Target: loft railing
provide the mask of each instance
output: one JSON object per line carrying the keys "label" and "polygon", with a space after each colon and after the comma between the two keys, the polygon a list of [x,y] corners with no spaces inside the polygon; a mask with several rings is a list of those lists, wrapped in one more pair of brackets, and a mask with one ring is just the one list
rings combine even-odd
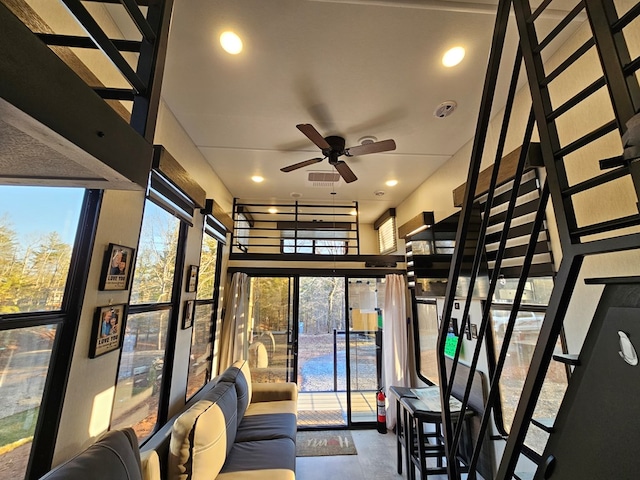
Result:
{"label": "loft railing", "polygon": [[244,203],[235,201],[233,211],[234,230],[231,241],[234,253],[279,254],[298,256],[337,257],[360,254],[359,237],[358,206],[357,202],[339,205],[305,204],[299,202],[271,204]]}
{"label": "loft railing", "polygon": [[[89,86],[102,98],[149,143],[153,143],[168,36],[173,0],[61,0],[57,2],[47,2],[34,6],[25,0],[1,0],[3,4],[46,44]],[[105,59],[99,59],[84,54],[88,51],[100,51]]]}

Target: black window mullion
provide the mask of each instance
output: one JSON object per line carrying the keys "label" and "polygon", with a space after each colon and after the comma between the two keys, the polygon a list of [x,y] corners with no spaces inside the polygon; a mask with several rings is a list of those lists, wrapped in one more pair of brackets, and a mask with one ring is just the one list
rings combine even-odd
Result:
{"label": "black window mullion", "polygon": [[168,328],[164,359],[162,384],[160,389],[159,406],[156,428],[160,425],[164,425],[168,419],[168,415],[170,399],[170,394],[177,337],[180,321],[179,315],[180,311],[180,305],[185,266],[185,254],[189,225],[181,221],[176,253],[175,272],[173,282],[171,300],[172,308]]}

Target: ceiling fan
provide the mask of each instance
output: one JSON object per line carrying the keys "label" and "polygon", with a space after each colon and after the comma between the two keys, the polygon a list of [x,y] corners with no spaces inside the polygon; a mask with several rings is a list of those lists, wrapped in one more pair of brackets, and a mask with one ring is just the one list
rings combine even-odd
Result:
{"label": "ceiling fan", "polygon": [[327,158],[330,164],[334,166],[346,183],[350,183],[358,179],[346,162],[338,159],[343,156],[349,157],[395,150],[396,146],[395,141],[391,139],[345,148],[345,138],[338,136],[330,136],[324,137],[310,124],[298,124],[296,127],[316,145],[320,148],[324,157],[311,159],[281,168],[281,171],[288,172],[320,162]]}

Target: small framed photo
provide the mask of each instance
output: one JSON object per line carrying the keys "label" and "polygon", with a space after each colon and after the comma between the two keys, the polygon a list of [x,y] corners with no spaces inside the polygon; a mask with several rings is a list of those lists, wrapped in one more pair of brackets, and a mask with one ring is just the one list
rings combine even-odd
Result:
{"label": "small framed photo", "polygon": [[124,246],[110,243],[105,254],[99,285],[99,289],[104,291],[121,290],[127,290],[129,285],[135,250],[134,248]]}
{"label": "small framed photo", "polygon": [[195,292],[197,288],[198,276],[199,267],[196,265],[190,265],[188,270],[187,279],[187,285],[186,292]]}
{"label": "small framed photo", "polygon": [[477,324],[471,324],[471,333],[472,339],[477,339],[478,337],[478,333]]}
{"label": "small framed photo", "polygon": [[113,305],[98,307],[95,314],[90,344],[89,358],[94,358],[120,348],[122,341],[122,333],[124,329],[124,324],[126,312],[126,304]]}
{"label": "small framed photo", "polygon": [[185,302],[184,310],[183,312],[183,316],[182,329],[187,329],[191,327],[193,323],[194,312],[195,308],[195,300],[190,300]]}

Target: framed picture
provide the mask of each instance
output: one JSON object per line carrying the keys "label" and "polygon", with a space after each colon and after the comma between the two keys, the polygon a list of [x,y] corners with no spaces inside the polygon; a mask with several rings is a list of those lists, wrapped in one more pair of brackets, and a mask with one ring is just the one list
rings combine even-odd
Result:
{"label": "framed picture", "polygon": [[128,290],[135,249],[130,247],[110,243],[105,254],[100,280],[99,289],[104,291],[119,290]]}
{"label": "framed picture", "polygon": [[477,324],[471,324],[471,333],[472,339],[477,339],[478,337],[478,335]]}
{"label": "framed picture", "polygon": [[124,324],[126,312],[126,304],[113,305],[98,307],[95,314],[91,337],[90,346],[89,357],[94,358],[120,348],[122,341],[122,333],[124,329]]}
{"label": "framed picture", "polygon": [[195,292],[197,288],[198,274],[199,267],[196,265],[191,265],[188,270],[187,279],[187,285],[186,292]]}
{"label": "framed picture", "polygon": [[190,300],[185,302],[184,310],[183,312],[183,316],[182,329],[187,329],[191,327],[193,323],[193,319],[195,306],[195,300]]}

